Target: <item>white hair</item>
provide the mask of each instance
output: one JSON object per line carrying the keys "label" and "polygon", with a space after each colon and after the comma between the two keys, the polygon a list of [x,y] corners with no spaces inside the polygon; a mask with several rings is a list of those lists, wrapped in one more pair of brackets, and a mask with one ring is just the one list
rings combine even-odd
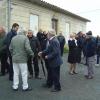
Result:
{"label": "white hair", "polygon": [[22,35],[20,34],[26,35],[26,33],[27,31],[23,29],[19,29],[18,33],[16,34]]}
{"label": "white hair", "polygon": [[49,30],[49,35],[51,36],[55,36],[56,34],[56,33],[54,29],[50,29],[52,30]]}
{"label": "white hair", "polygon": [[28,32],[30,32],[34,34],[34,31],[33,31],[29,29]]}

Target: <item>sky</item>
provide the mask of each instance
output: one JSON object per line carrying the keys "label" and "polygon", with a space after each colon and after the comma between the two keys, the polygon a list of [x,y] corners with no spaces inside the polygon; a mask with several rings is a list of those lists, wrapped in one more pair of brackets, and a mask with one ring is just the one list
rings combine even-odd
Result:
{"label": "sky", "polygon": [[89,23],[87,23],[87,27],[86,31],[92,30],[94,35],[97,36],[95,35],[100,35],[100,0],[43,0],[49,3],[53,4],[69,11],[79,15],[88,19],[92,21]]}

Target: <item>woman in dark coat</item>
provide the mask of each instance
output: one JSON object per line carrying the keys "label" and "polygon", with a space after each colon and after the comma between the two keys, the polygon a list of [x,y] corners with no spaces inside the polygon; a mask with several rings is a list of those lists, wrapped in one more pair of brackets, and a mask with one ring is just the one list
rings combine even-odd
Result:
{"label": "woman in dark coat", "polygon": [[75,34],[71,34],[70,37],[70,39],[68,41],[69,50],[68,59],[68,63],[70,63],[70,69],[69,74],[73,75],[74,74],[78,74],[74,71],[76,70],[77,56],[77,42],[75,38]]}

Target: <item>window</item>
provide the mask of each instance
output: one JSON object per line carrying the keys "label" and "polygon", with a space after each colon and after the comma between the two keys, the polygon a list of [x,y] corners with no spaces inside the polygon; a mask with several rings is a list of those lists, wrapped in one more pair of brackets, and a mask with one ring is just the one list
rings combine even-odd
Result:
{"label": "window", "polygon": [[58,20],[56,19],[52,19],[52,29],[54,29],[57,35],[57,30]]}
{"label": "window", "polygon": [[30,28],[34,33],[34,35],[36,35],[38,31],[38,16],[36,15],[31,14],[30,17]]}
{"label": "window", "polygon": [[66,23],[66,34],[69,34],[70,32],[70,27],[69,23]]}

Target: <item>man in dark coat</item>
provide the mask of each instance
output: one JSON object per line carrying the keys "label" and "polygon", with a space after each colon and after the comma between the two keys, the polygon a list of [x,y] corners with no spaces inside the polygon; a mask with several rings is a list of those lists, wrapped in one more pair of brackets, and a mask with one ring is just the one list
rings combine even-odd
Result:
{"label": "man in dark coat", "polygon": [[41,49],[42,50],[44,50],[46,48],[47,36],[47,34],[45,30],[43,33],[41,29],[37,34],[37,37],[40,43]]}
{"label": "man in dark coat", "polygon": [[1,68],[1,72],[0,76],[4,76],[6,72],[6,68],[8,72],[8,70],[9,65],[7,61],[7,56],[6,47],[4,43],[6,35],[5,31],[3,27],[0,27],[0,54]]}
{"label": "man in dark coat", "polygon": [[[44,60],[47,73],[47,79],[45,84],[43,84],[43,87],[49,87],[47,88],[51,87],[51,82],[52,84],[51,79],[51,70],[49,66],[49,63],[47,59],[45,59],[45,54],[43,55],[43,59],[41,59],[42,63],[43,61]],[[41,45],[40,44],[41,48],[42,51],[46,49],[47,47],[48,49],[49,40],[47,36],[48,36],[48,32],[47,34],[45,30],[41,35],[41,39],[40,37],[41,40],[39,41]],[[38,38],[39,38],[39,37],[38,36]]]}
{"label": "man in dark coat", "polygon": [[58,37],[57,37],[59,41],[60,45],[61,52],[61,56],[63,56],[64,51],[65,39],[65,38],[62,34],[61,32]]}
{"label": "man in dark coat", "polygon": [[80,63],[81,61],[81,56],[83,48],[84,38],[83,37],[83,33],[80,31],[77,35],[77,39],[76,37],[77,41],[77,51],[78,49],[77,55],[78,53],[77,62]]}
{"label": "man in dark coat", "polygon": [[40,57],[42,55],[40,54],[45,54],[45,59],[47,59],[49,64],[49,67],[51,71],[51,78],[50,83],[51,81],[50,85],[51,83],[51,88],[54,84],[54,87],[52,91],[53,92],[57,92],[61,90],[60,79],[60,66],[63,62],[62,61],[61,55],[60,46],[58,39],[56,38],[54,33],[56,32],[52,31],[54,30],[50,31],[48,35],[49,41],[49,45],[47,49],[39,53]]}
{"label": "man in dark coat", "polygon": [[42,32],[41,28],[37,34],[37,37],[40,43],[41,47],[41,50],[43,46],[42,46],[44,38],[43,31]]}
{"label": "man in dark coat", "polygon": [[15,22],[12,26],[12,27],[11,31],[7,34],[5,41],[5,42],[7,49],[8,56],[10,64],[9,69],[9,80],[12,81],[13,79],[13,70],[12,57],[10,52],[9,49],[10,44],[13,37],[17,35],[17,32],[19,28],[19,25],[16,23]]}
{"label": "man in dark coat", "polygon": [[35,74],[35,78],[38,79],[39,79],[39,72],[38,59],[38,53],[40,50],[40,45],[39,41],[33,34],[32,30],[29,30],[27,35],[29,39],[31,48],[34,53],[34,57],[32,60],[32,57],[29,57],[28,60],[27,65],[28,63],[28,69],[30,73],[30,78],[34,77],[33,76],[33,72],[32,63],[33,60]]}
{"label": "man in dark coat", "polygon": [[93,40],[92,33],[90,30],[87,34],[86,32],[86,36],[87,42],[85,46],[85,52],[87,60],[87,67],[88,73],[85,77],[88,79],[92,79],[94,76],[94,72],[93,68],[95,65],[95,61],[96,47],[96,42]]}

